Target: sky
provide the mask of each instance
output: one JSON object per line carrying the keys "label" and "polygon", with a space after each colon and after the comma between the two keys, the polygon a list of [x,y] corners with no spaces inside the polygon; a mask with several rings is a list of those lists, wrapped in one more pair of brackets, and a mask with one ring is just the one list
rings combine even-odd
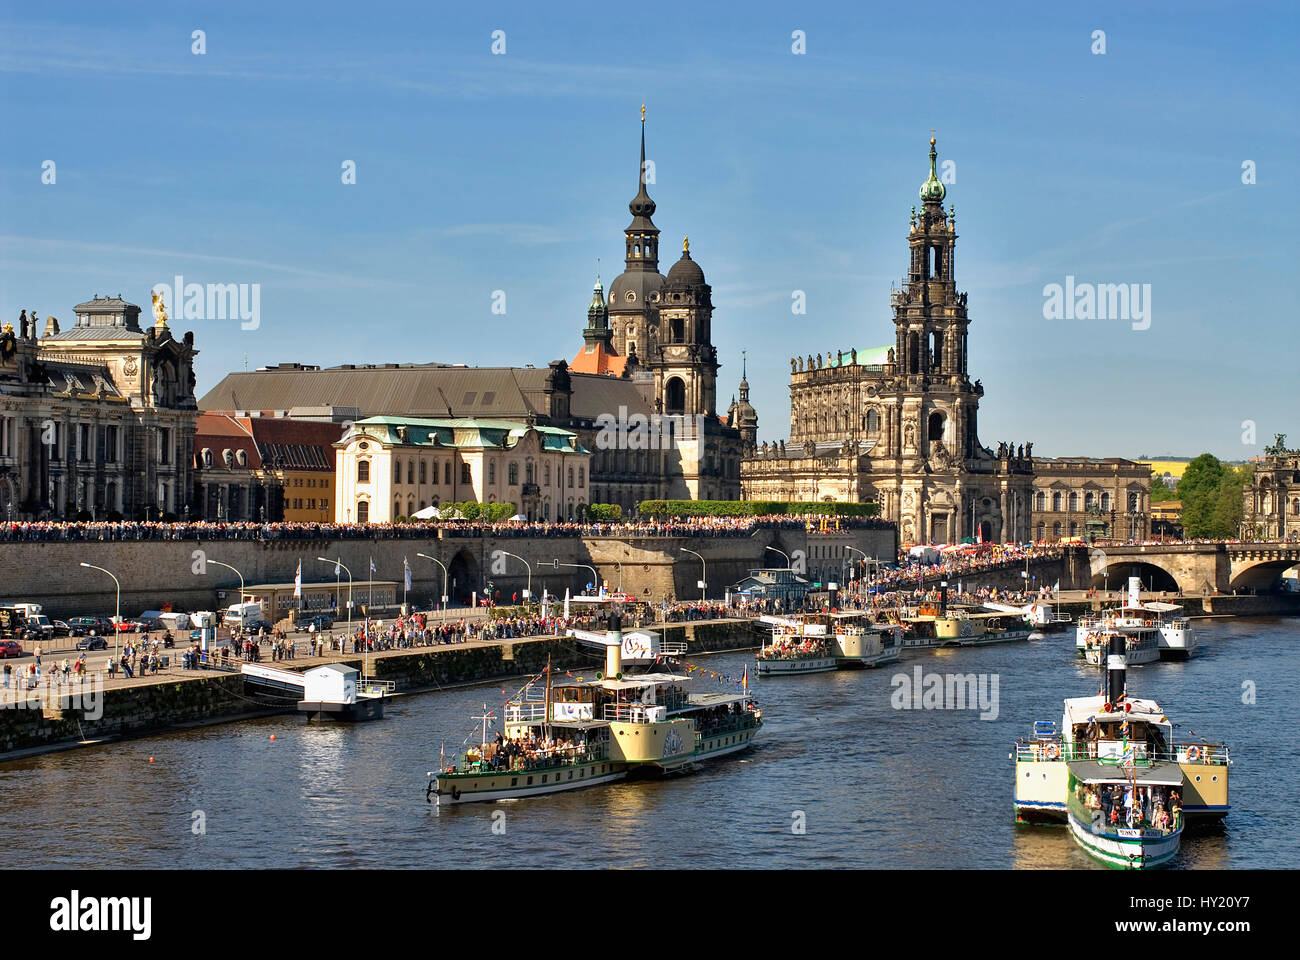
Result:
{"label": "sky", "polygon": [[[70,3],[39,5],[3,0],[0,16],[0,319],[15,323],[22,308],[72,324],[75,303],[117,293],[148,310],[155,283],[257,284],[258,323],[207,317],[172,324],[195,332],[199,396],[233,370],[291,361],[315,364],[421,362],[540,366],[576,355],[597,270],[607,285],[622,270],[624,230],[636,184],[642,103],[665,275],[686,236],[712,287],[722,413],[746,365],[762,441],[788,437],[790,356],[893,343],[889,290],[906,273],[908,216],[927,173],[932,128],[957,222],[956,286],[969,294],[971,376],[982,380],[981,440],[1034,443],[1038,455],[1257,456],[1278,432],[1297,438],[1295,164],[1298,147],[1295,4],[930,4],[784,3],[709,4]],[[1050,285],[1138,284],[1146,317],[1056,315],[1049,309]]]}

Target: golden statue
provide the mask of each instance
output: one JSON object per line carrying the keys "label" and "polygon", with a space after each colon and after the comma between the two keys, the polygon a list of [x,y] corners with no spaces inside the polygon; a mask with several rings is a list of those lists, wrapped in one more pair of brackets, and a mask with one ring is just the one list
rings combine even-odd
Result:
{"label": "golden statue", "polygon": [[683,252],[685,253],[689,251],[689,238],[687,235],[683,240]]}
{"label": "golden statue", "polygon": [[644,104],[642,104],[640,109],[641,115],[641,122],[644,123],[645,119],[646,108]]}
{"label": "golden statue", "polygon": [[164,300],[157,291],[153,291],[152,296],[152,300],[153,312],[156,319],[156,324],[165,327],[167,324],[167,314]]}

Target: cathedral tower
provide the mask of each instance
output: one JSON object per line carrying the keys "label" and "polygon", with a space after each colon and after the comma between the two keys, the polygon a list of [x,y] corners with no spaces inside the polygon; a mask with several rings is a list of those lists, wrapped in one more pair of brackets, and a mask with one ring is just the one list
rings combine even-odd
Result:
{"label": "cathedral tower", "polygon": [[651,219],[657,206],[646,190],[645,114],[643,105],[641,120],[641,144],[637,194],[628,205],[633,219],[625,230],[625,271],[611,283],[609,299],[609,316],[614,350],[623,357],[637,356],[642,359],[649,357],[658,338],[658,309],[660,294],[665,278],[659,273],[658,260],[659,231]]}

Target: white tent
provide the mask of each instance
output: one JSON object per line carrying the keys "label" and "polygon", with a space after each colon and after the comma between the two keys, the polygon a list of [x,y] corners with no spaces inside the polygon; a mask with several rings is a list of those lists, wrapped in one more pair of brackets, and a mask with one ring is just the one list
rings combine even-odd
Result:
{"label": "white tent", "polygon": [[410,519],[418,519],[423,520],[434,519],[439,516],[439,506],[431,506],[422,509],[412,514]]}
{"label": "white tent", "polygon": [[527,516],[521,513],[518,513],[509,518],[510,521],[515,522],[527,522]]}

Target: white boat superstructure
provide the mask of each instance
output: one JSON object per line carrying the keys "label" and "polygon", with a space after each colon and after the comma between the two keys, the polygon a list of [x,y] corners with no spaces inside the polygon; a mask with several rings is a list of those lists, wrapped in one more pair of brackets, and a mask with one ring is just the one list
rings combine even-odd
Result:
{"label": "white boat superstructure", "polygon": [[[1154,636],[1157,653],[1153,659],[1186,659],[1192,655],[1196,646],[1195,635],[1188,618],[1180,615],[1183,608],[1178,605],[1160,601],[1142,601],[1140,595],[1140,579],[1130,577],[1128,597],[1121,605],[1086,615],[1079,620],[1076,631],[1076,648],[1080,656],[1087,656],[1090,637],[1095,637],[1110,631],[1117,631],[1129,636],[1143,638]],[[1150,662],[1146,654],[1142,652],[1137,660],[1130,656],[1130,664]]]}
{"label": "white boat superstructure", "polygon": [[784,675],[828,672],[838,669],[830,634],[829,619],[812,616],[784,617],[764,615],[758,619],[772,627],[770,639],[758,652],[756,670],[759,675]]}

